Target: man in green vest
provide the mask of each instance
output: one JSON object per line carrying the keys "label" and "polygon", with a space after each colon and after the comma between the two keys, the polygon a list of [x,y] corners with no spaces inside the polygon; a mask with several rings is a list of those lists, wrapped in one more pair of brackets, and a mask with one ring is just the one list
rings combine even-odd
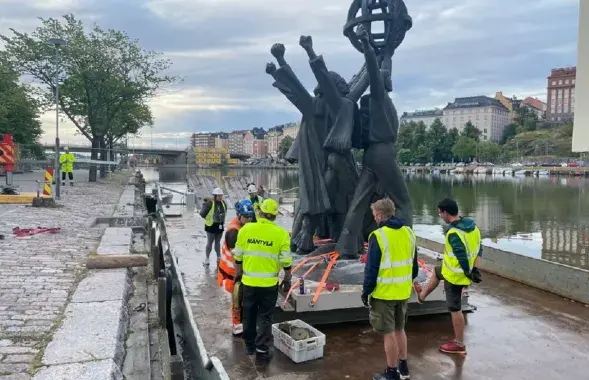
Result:
{"label": "man in green vest", "polygon": [[70,184],[72,186],[74,185],[73,176],[73,167],[75,160],[75,156],[70,152],[68,146],[64,147],[64,153],[60,154],[59,161],[61,166],[62,176],[62,186],[65,186],[66,174],[69,178]]}
{"label": "man in green vest", "polygon": [[370,322],[375,332],[383,334],[387,366],[384,372],[374,376],[373,380],[393,380],[410,378],[407,360],[407,339],[404,328],[406,323],[408,302],[411,295],[413,281],[418,275],[418,265],[416,251],[416,236],[410,227],[404,225],[403,221],[395,216],[396,207],[392,200],[386,198],[374,202],[371,207],[374,218],[378,224],[379,228],[370,234],[362,297],[363,304],[370,308]]}
{"label": "man in green vest", "polygon": [[205,267],[209,265],[209,258],[214,242],[214,246],[217,256],[217,265],[219,263],[221,252],[221,247],[220,243],[223,235],[227,209],[226,203],[223,199],[223,191],[219,188],[215,188],[212,193],[213,199],[205,199],[200,211],[200,216],[205,219],[205,230],[207,237],[207,241],[205,249],[206,257],[204,263]]}
{"label": "man in green vest", "polygon": [[252,203],[254,207],[255,214],[253,219],[252,222],[257,222],[257,216],[259,215],[260,211],[260,205],[262,204],[263,200],[262,196],[258,195],[258,190],[255,184],[256,183],[250,183],[247,187],[249,198],[248,198]]}
{"label": "man in green vest", "polygon": [[236,282],[241,282],[243,289],[243,337],[248,355],[256,355],[256,364],[266,364],[271,358],[271,348],[273,344],[272,325],[274,311],[278,295],[279,270],[284,269],[284,284],[290,284],[292,259],[290,251],[290,236],[285,229],[274,223],[278,212],[278,203],[272,199],[265,199],[260,206],[260,214],[257,223],[249,223],[244,225],[239,232],[236,245],[233,251],[236,267]]}
{"label": "man in green vest", "polygon": [[447,305],[452,317],[455,339],[450,342],[440,346],[440,351],[447,353],[466,354],[466,348],[464,338],[465,321],[461,303],[463,289],[467,287],[473,282],[481,282],[480,273],[476,267],[476,260],[482,255],[481,234],[479,229],[471,218],[462,217],[458,215],[458,205],[452,198],[445,198],[437,205],[439,215],[448,225],[444,228],[445,236],[445,247],[442,265],[436,266],[434,273],[427,285],[418,296],[418,302],[422,302],[439,284],[443,279]]}

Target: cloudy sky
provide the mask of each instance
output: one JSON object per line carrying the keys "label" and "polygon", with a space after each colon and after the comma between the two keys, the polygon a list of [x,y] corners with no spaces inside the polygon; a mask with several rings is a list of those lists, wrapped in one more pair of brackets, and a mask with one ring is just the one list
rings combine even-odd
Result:
{"label": "cloudy sky", "polygon": [[[304,52],[297,44],[300,34],[312,34],[317,53],[324,54],[328,67],[349,79],[363,63],[362,57],[342,34],[350,0],[290,0],[286,1],[234,0],[0,0],[0,33],[7,33],[11,27],[21,31],[31,31],[38,23],[36,17],[57,17],[69,11],[87,23],[96,22],[102,27],[125,30],[131,37],[140,39],[145,48],[162,52],[174,61],[172,72],[184,78],[183,83],[151,101],[156,120],[155,129],[143,131],[143,137],[134,141],[135,146],[186,146],[190,133],[202,131],[227,131],[257,127],[270,127],[299,119],[298,112],[271,86],[272,80],[264,71],[266,63],[272,60],[269,50],[274,41],[285,43],[287,50],[287,59],[308,89],[312,90],[314,83]],[[404,0],[415,23],[393,59],[394,100],[399,112],[445,105],[455,97],[478,95],[494,95],[497,90],[507,95],[546,97],[546,80],[551,68],[576,64],[579,0]],[[85,143],[85,138],[74,135],[74,127],[65,123],[60,130],[65,144]],[[44,141],[54,140],[54,115],[43,115]]]}

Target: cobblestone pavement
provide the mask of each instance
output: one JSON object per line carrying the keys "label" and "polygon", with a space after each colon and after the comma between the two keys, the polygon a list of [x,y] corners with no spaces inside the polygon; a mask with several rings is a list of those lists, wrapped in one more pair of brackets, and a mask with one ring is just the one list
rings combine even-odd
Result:
{"label": "cobblestone pavement", "polygon": [[[96,249],[105,226],[87,227],[93,218],[112,215],[128,177],[118,174],[103,182],[94,184],[80,183],[74,187],[65,186],[62,191],[61,207],[52,209],[13,205],[0,205],[0,234],[6,235],[0,242],[0,380],[21,380],[30,379],[30,375],[40,363],[44,348],[51,339],[52,332],[60,325],[63,312],[70,296],[84,272],[84,258]],[[16,238],[12,233],[13,227],[32,228],[37,226],[62,228],[59,234],[39,234],[23,238]]]}

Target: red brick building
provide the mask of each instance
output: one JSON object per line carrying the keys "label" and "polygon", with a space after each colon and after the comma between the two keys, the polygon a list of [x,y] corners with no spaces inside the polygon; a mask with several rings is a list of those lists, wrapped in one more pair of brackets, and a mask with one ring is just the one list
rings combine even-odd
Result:
{"label": "red brick building", "polygon": [[576,76],[576,67],[560,68],[552,69],[551,74],[548,78],[547,93],[547,110],[546,114],[547,120],[559,122],[560,121],[572,121],[574,114],[575,88]]}

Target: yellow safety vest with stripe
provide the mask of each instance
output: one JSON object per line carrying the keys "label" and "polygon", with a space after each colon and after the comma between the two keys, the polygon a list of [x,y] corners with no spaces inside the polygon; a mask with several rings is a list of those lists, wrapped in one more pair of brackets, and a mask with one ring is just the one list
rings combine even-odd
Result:
{"label": "yellow safety vest with stripe", "polygon": [[236,245],[233,251],[235,261],[242,263],[242,283],[248,286],[255,287],[270,287],[278,285],[278,276],[281,268],[289,268],[292,264],[292,256],[290,252],[290,237],[288,233],[285,229],[266,219],[260,218],[257,223],[248,223],[241,228]]}
{"label": "yellow safety vest with stripe", "polygon": [[68,173],[73,172],[73,165],[75,161],[75,157],[73,153],[69,152],[67,153],[62,153],[59,158],[59,161],[61,165],[61,171],[65,173]]}
{"label": "yellow safety vest with stripe", "polygon": [[405,300],[410,298],[412,287],[412,279],[413,263],[416,247],[416,237],[413,231],[407,226],[397,229],[390,228],[385,226],[378,229],[370,234],[374,235],[382,253],[381,258],[376,287],[370,297],[382,300]]}
{"label": "yellow safety vest with stripe", "polygon": [[[214,215],[215,211],[216,203],[213,199],[211,208],[207,214],[205,218],[205,224],[208,228],[214,224]],[[223,213],[226,214],[227,208],[225,202],[222,201],[221,203],[223,206]]]}
{"label": "yellow safety vest with stripe", "polygon": [[442,268],[442,275],[446,281],[456,285],[465,285],[467,286],[471,284],[471,280],[467,278],[461,267],[457,258],[454,254],[449,240],[450,234],[457,234],[466,249],[470,271],[474,267],[474,263],[479,253],[481,241],[481,236],[479,228],[475,226],[474,230],[470,232],[466,232],[457,228],[450,228],[445,235],[445,249]]}
{"label": "yellow safety vest with stripe", "polygon": [[246,199],[249,199],[252,203],[253,207],[256,214],[256,217],[259,217],[260,210],[260,206],[264,199],[260,196],[258,194],[256,202],[250,197]]}

